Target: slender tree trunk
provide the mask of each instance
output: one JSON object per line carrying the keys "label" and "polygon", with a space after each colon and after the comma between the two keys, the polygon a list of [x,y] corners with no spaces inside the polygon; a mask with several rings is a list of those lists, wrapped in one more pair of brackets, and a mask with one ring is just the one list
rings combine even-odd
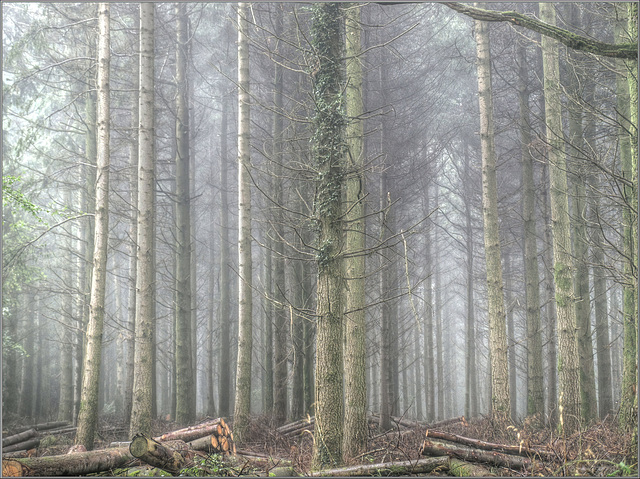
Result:
{"label": "slender tree trunk", "polygon": [[252,330],[252,270],[251,247],[251,215],[250,110],[249,43],[249,34],[248,3],[239,3],[238,8],[238,171],[239,231],[238,248],[239,260],[238,264],[239,280],[238,347],[234,417],[234,433],[239,444],[246,440],[245,436],[249,425],[251,398],[251,370],[253,345]]}
{"label": "slender tree trunk", "polygon": [[229,230],[228,175],[228,149],[227,145],[229,106],[229,102],[226,95],[223,99],[221,125],[220,170],[220,286],[220,309],[219,320],[220,334],[219,341],[220,347],[219,364],[218,368],[219,374],[218,395],[219,413],[221,417],[228,417],[231,412],[230,406],[231,394],[231,356],[230,347],[231,325],[230,283],[229,264],[230,257]]}
{"label": "slender tree trunk", "polygon": [[97,83],[98,91],[97,114],[97,169],[95,226],[94,267],[91,285],[91,296],[86,353],[84,358],[81,400],[75,441],[89,449],[93,449],[98,417],[98,389],[100,378],[100,371],[104,317],[108,236],[109,226],[109,166],[110,112],[109,91],[110,41],[110,4],[101,2],[98,7],[98,26],[99,30],[98,51],[98,68]]}
{"label": "slender tree trunk", "polygon": [[191,423],[195,418],[195,409],[194,370],[192,362],[191,301],[191,250],[192,246],[191,231],[190,196],[189,122],[188,105],[187,59],[188,39],[186,5],[180,4],[176,6],[177,26],[176,65],[176,84],[177,88],[176,103],[176,231],[176,281],[177,285],[176,350],[176,422],[183,425]]}
{"label": "slender tree trunk", "polygon": [[517,49],[519,69],[518,85],[519,97],[519,124],[521,147],[522,175],[522,187],[523,191],[522,204],[524,246],[523,250],[525,273],[525,297],[527,341],[527,416],[542,418],[544,411],[543,359],[540,312],[541,308],[539,287],[540,281],[538,266],[535,204],[534,160],[531,151],[532,136],[530,122],[529,97],[526,48],[520,44]]}
{"label": "slender tree trunk", "polygon": [[[628,86],[624,89],[624,81],[617,80],[617,102],[620,127],[622,133],[620,141],[620,156],[623,181],[623,209],[622,213],[623,257],[623,332],[624,336],[623,351],[623,373],[619,421],[622,430],[637,430],[637,424],[637,321],[637,251],[636,247],[637,227],[637,209],[634,215],[634,204],[637,208],[637,62],[628,62],[623,71],[628,75]],[[631,38],[637,41],[637,5],[628,7],[628,30]]]}
{"label": "slender tree trunk", "polygon": [[346,72],[348,80],[346,92],[346,104],[347,124],[345,132],[348,150],[347,163],[345,214],[346,231],[345,248],[345,265],[347,292],[346,297],[344,374],[345,372],[345,416],[343,446],[345,457],[354,457],[361,453],[366,446],[368,433],[367,412],[365,300],[365,216],[364,199],[365,195],[364,160],[364,138],[362,116],[364,111],[362,86],[363,82],[361,48],[360,6],[355,5],[346,10],[346,53],[347,59]]}
{"label": "slender tree trunk", "polygon": [[[465,368],[465,416],[469,418],[476,417],[478,413],[478,399],[476,353],[475,320],[474,291],[474,236],[472,226],[472,197],[471,178],[467,175],[464,185],[465,223],[465,242],[467,259],[466,296],[466,322],[465,341],[466,345]],[[470,172],[469,146],[465,140],[464,145],[464,172]]]}
{"label": "slender tree trunk", "polygon": [[514,301],[511,294],[512,288],[511,283],[512,279],[511,260],[512,262],[510,249],[504,248],[504,270],[506,310],[508,345],[509,375],[510,404],[511,414],[511,420],[515,422],[517,418],[517,388],[516,353],[516,343],[514,317]]}
{"label": "slender tree trunk", "polygon": [[153,239],[154,233],[153,226],[155,211],[154,100],[154,27],[155,7],[153,3],[140,3],[140,21],[139,100],[138,108],[139,112],[137,186],[137,237],[135,313],[135,337],[132,404],[129,432],[131,436],[138,433],[151,434],[152,407],[153,397],[152,385],[155,318],[153,310],[155,284],[154,243]]}
{"label": "slender tree trunk", "polygon": [[494,140],[493,109],[491,78],[491,63],[488,24],[481,21],[475,21],[475,33],[476,37],[481,141],[482,153],[483,213],[487,284],[488,293],[489,339],[491,354],[491,384],[492,388],[491,407],[491,415],[499,420],[506,420],[511,416],[510,405],[509,375],[507,337],[499,234],[498,225],[498,204],[496,170],[496,156]]}
{"label": "slender tree trunk", "polygon": [[[426,280],[424,284],[424,336],[425,350],[424,357],[426,413],[427,422],[432,422],[436,419],[435,406],[435,379],[434,356],[433,331],[433,309],[432,286],[432,251],[431,228],[432,222],[429,218],[426,223],[424,232],[425,240],[424,250],[425,272]],[[427,183],[424,188],[424,202],[423,211],[425,215],[430,214],[429,184],[427,179]],[[426,173],[427,178],[431,178],[429,169]]]}
{"label": "slender tree trunk", "polygon": [[[558,365],[560,392],[559,399],[560,424],[565,434],[571,434],[579,428],[581,415],[579,361],[577,347],[575,301],[573,294],[573,274],[574,268],[571,247],[570,223],[566,166],[566,159],[563,149],[561,108],[562,104],[557,40],[542,36],[544,79],[545,112],[547,128],[546,136],[548,147],[554,262],[554,277],[557,314],[558,348]],[[556,23],[555,5],[546,3],[540,3],[540,14],[543,21],[552,25]]]}
{"label": "slender tree trunk", "polygon": [[267,245],[265,265],[265,275],[264,273],[266,291],[265,308],[264,362],[265,366],[265,380],[263,386],[263,410],[264,414],[269,415],[273,414],[274,398],[274,391],[273,344],[273,299],[272,258],[273,254],[272,247],[273,243],[270,237],[267,241]]}
{"label": "slender tree trunk", "polygon": [[342,464],[343,412],[343,358],[342,343],[344,311],[344,294],[342,197],[345,149],[343,134],[344,116],[339,106],[342,102],[342,88],[341,62],[343,43],[341,36],[342,25],[339,3],[318,3],[313,5],[312,42],[316,54],[317,70],[314,81],[314,96],[316,108],[314,120],[313,153],[317,170],[315,212],[318,230],[317,257],[318,276],[317,281],[317,322],[315,386],[315,422],[312,464],[314,469],[334,467]]}

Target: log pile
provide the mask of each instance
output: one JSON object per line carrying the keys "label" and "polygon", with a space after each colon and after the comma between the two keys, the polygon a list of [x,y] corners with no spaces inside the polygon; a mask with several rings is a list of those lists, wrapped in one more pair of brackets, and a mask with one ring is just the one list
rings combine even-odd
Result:
{"label": "log pile", "polygon": [[[138,433],[129,443],[119,443],[117,447],[85,452],[72,452],[58,456],[24,457],[18,458],[3,456],[2,465],[2,477],[47,476],[75,476],[108,471],[134,464],[138,460],[176,475],[182,468],[192,466],[192,459],[197,454],[203,455],[201,451],[226,455],[235,455],[236,451],[232,432],[222,417],[193,426],[169,432],[153,438]],[[8,447],[26,443],[23,439],[32,440],[36,432],[35,427],[3,439],[3,454]]]}

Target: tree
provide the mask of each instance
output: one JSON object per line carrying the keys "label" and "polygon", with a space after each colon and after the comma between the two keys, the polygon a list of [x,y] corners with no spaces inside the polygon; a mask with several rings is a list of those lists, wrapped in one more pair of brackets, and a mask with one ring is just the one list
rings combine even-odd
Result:
{"label": "tree", "polygon": [[493,116],[493,103],[491,87],[491,64],[488,25],[484,22],[476,20],[475,27],[477,58],[480,123],[480,134],[482,153],[482,171],[484,236],[489,313],[489,336],[491,364],[491,415],[500,421],[507,421],[511,416],[506,318],[504,304],[500,240],[498,226],[498,204]]}
{"label": "tree", "polygon": [[318,232],[316,265],[318,269],[316,319],[315,422],[312,464],[317,470],[342,464],[343,412],[343,354],[342,347],[344,303],[342,192],[343,184],[345,147],[343,137],[344,120],[342,90],[341,56],[343,47],[341,34],[340,7],[338,3],[318,3],[313,5],[312,42],[315,53],[314,97],[315,107],[313,143],[312,152],[317,171],[315,207],[315,216]]}
{"label": "tree", "polygon": [[251,371],[253,342],[252,333],[252,270],[251,247],[251,212],[250,113],[249,38],[248,3],[238,3],[238,143],[239,227],[238,252],[239,256],[238,270],[240,283],[239,290],[238,349],[235,404],[234,413],[234,432],[238,443],[242,443],[246,438],[249,423],[251,392]]}
{"label": "tree", "polygon": [[95,240],[93,270],[91,285],[91,293],[90,312],[87,333],[87,343],[83,366],[83,375],[81,399],[75,443],[84,445],[88,450],[93,448],[98,416],[98,399],[104,318],[107,257],[107,248],[109,225],[109,179],[110,151],[109,147],[110,131],[109,72],[110,60],[110,4],[101,2],[98,9],[98,21],[99,35],[98,39],[97,110],[97,164],[95,228]]}
{"label": "tree", "polygon": [[[542,45],[544,76],[544,89],[546,124],[546,137],[549,168],[551,213],[554,260],[554,276],[557,317],[558,347],[558,360],[560,425],[565,434],[571,434],[580,427],[580,408],[579,371],[576,330],[575,301],[573,295],[573,261],[572,257],[566,164],[566,159],[563,148],[561,108],[562,104],[557,41],[543,35]],[[554,4],[540,3],[540,14],[544,22],[554,25],[556,16]]]}
{"label": "tree", "polygon": [[140,3],[140,23],[139,96],[138,109],[139,113],[137,187],[138,194],[137,237],[135,316],[135,339],[132,406],[129,435],[132,436],[138,433],[151,434],[152,390],[152,369],[151,365],[153,358],[155,318],[153,312],[155,281],[153,226],[155,215],[155,166],[154,143],[155,139],[154,126],[154,29],[155,7],[154,3]]}
{"label": "tree", "polygon": [[192,352],[191,295],[196,293],[191,291],[191,253],[192,243],[191,234],[190,189],[189,114],[188,105],[187,58],[188,39],[186,5],[179,3],[176,7],[177,24],[176,65],[176,194],[176,294],[176,367],[176,421],[180,424],[190,424],[195,418],[195,405],[194,370],[192,363]]}
{"label": "tree", "polygon": [[346,227],[345,252],[346,296],[344,369],[345,373],[345,414],[343,448],[345,457],[355,457],[363,451],[367,443],[368,429],[366,413],[366,362],[365,295],[365,216],[364,199],[365,195],[364,160],[364,137],[362,117],[364,111],[362,81],[360,6],[356,4],[348,6],[345,11],[346,35],[346,73],[348,80],[346,88],[346,113],[348,121],[345,133],[348,151],[346,173],[345,223]]}
{"label": "tree", "polygon": [[524,246],[523,250],[525,270],[525,290],[527,341],[527,415],[540,417],[544,412],[543,356],[541,335],[539,277],[537,251],[535,204],[534,160],[531,149],[532,140],[529,110],[529,97],[526,48],[520,43],[517,48],[517,54],[519,70],[518,81],[519,105],[519,125],[521,146],[522,178],[523,191],[522,206]]}

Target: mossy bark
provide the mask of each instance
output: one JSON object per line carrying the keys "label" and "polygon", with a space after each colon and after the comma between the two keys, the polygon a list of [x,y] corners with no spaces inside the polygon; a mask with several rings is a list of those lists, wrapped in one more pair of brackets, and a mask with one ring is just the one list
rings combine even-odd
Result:
{"label": "mossy bark", "polygon": [[[572,254],[566,161],[562,132],[561,107],[562,103],[557,42],[549,37],[543,37],[542,41],[546,127],[546,140],[548,147],[552,232],[554,259],[554,277],[557,318],[559,395],[559,419],[563,433],[570,434],[578,430],[580,423],[580,385],[576,329],[575,302],[573,294],[573,278],[574,268]],[[540,3],[540,14],[544,21],[553,25],[556,17],[554,4]]]}
{"label": "mossy bark", "polygon": [[346,128],[346,138],[348,149],[346,179],[345,220],[346,224],[345,263],[347,290],[346,294],[345,337],[345,417],[343,447],[345,456],[354,457],[361,453],[366,446],[368,433],[367,414],[365,300],[365,212],[364,137],[362,116],[364,111],[363,98],[363,75],[362,71],[360,5],[349,5],[345,12],[346,34],[346,70],[348,81],[346,89],[346,112],[348,120]]}
{"label": "mossy bark", "polygon": [[318,230],[317,257],[316,261],[318,270],[316,315],[317,321],[315,386],[315,422],[312,464],[315,469],[339,466],[342,462],[343,412],[343,347],[344,293],[342,195],[344,176],[344,158],[346,150],[343,138],[344,119],[343,104],[342,64],[341,59],[343,45],[340,7],[338,3],[318,3],[313,5],[312,42],[316,55],[313,88],[316,108],[314,120],[313,151],[317,172],[314,212]]}

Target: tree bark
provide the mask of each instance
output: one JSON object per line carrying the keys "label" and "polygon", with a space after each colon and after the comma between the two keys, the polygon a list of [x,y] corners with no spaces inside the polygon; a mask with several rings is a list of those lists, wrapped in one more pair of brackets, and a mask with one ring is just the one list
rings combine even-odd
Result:
{"label": "tree bark", "polygon": [[[554,262],[554,276],[557,317],[558,345],[558,366],[560,391],[559,400],[560,422],[564,433],[571,434],[579,428],[581,416],[580,412],[579,367],[576,331],[575,301],[573,297],[573,273],[574,269],[571,246],[566,160],[563,149],[561,106],[562,104],[557,44],[555,40],[543,36],[542,41],[546,127],[546,139],[548,147]],[[553,25],[556,19],[555,5],[546,3],[540,3],[540,14],[544,21]]]}
{"label": "tree bark", "polygon": [[491,415],[499,420],[508,420],[511,416],[508,354],[505,307],[504,303],[500,240],[498,222],[498,203],[496,169],[496,156],[494,138],[493,105],[491,79],[491,63],[488,25],[481,21],[475,21],[475,33],[476,37],[480,123],[480,134],[482,153],[483,217],[489,316],[489,339],[491,354]]}
{"label": "tree bark", "polygon": [[15,434],[8,436],[2,437],[2,448],[25,441],[36,435],[36,428],[30,428],[25,431]]}
{"label": "tree bark", "polygon": [[133,437],[129,447],[129,451],[133,457],[137,458],[152,466],[166,471],[174,475],[178,474],[180,470],[184,467],[187,461],[193,453],[183,441],[173,441],[169,444],[159,442],[144,435],[138,434]]}
{"label": "tree bark", "polygon": [[98,416],[98,398],[104,317],[109,217],[110,113],[109,90],[110,42],[110,4],[100,3],[98,9],[98,26],[99,30],[97,86],[98,90],[97,113],[97,168],[96,189],[95,242],[93,254],[93,267],[89,321],[87,332],[87,343],[83,366],[84,372],[76,438],[76,444],[83,444],[88,450],[93,448]]}
{"label": "tree bark", "polygon": [[318,230],[317,255],[317,321],[315,387],[315,412],[316,422],[312,462],[313,468],[320,469],[342,464],[343,412],[343,354],[342,347],[344,303],[342,192],[343,187],[345,147],[343,137],[344,118],[340,106],[342,98],[341,58],[343,45],[341,35],[340,6],[336,3],[319,3],[313,5],[312,43],[316,52],[317,71],[314,80],[314,96],[316,108],[314,120],[313,153],[317,170],[315,212]]}
{"label": "tree bark", "polygon": [[135,313],[135,326],[133,385],[130,425],[129,429],[130,437],[137,433],[150,434],[153,395],[152,386],[152,370],[155,320],[153,312],[155,281],[153,226],[155,211],[154,109],[154,3],[140,3],[140,11],[139,110],[137,186],[137,237]]}
{"label": "tree bark", "polygon": [[239,237],[238,241],[239,301],[238,346],[235,405],[234,410],[234,426],[238,443],[243,444],[249,423],[251,396],[251,371],[253,343],[252,332],[252,269],[251,246],[251,202],[250,127],[249,28],[248,3],[239,3],[238,9],[238,165]]}
{"label": "tree bark", "polygon": [[2,449],[2,453],[26,450],[38,447],[40,443],[40,438],[31,438],[20,442],[5,446],[3,445]]}

